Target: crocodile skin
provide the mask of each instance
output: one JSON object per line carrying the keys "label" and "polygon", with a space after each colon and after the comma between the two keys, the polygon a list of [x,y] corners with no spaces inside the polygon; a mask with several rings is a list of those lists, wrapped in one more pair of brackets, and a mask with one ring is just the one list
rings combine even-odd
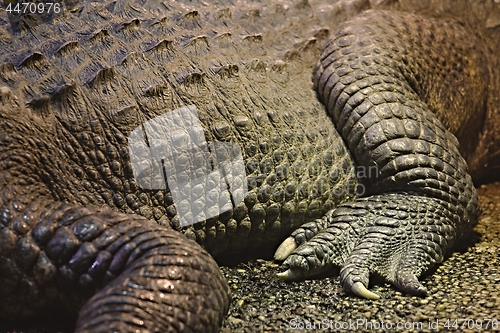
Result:
{"label": "crocodile skin", "polygon": [[[365,297],[375,297],[366,290],[371,273],[378,273],[402,290],[416,294],[426,293],[417,278],[432,265],[440,261],[455,242],[470,231],[478,217],[477,197],[466,165],[477,179],[486,179],[500,165],[497,151],[498,77],[497,54],[496,3],[474,4],[469,15],[464,2],[367,1],[313,1],[281,2],[221,1],[214,4],[199,2],[113,1],[103,3],[65,2],[60,13],[15,16],[0,9],[0,317],[9,319],[29,317],[63,309],[79,313],[76,331],[217,331],[229,304],[229,289],[209,253],[222,263],[260,256],[270,257],[283,240],[276,256],[286,260],[284,279],[306,277],[340,265],[343,288]],[[460,22],[378,11],[370,11],[337,28],[338,23],[370,7],[413,11],[434,17],[457,16]]]}

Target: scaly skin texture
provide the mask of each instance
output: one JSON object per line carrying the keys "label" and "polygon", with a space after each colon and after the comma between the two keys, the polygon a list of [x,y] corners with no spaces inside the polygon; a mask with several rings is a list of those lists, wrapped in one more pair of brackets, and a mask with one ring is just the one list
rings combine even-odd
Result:
{"label": "scaly skin texture", "polygon": [[[371,273],[378,273],[400,289],[413,294],[425,294],[425,290],[418,281],[418,277],[433,264],[442,261],[446,250],[458,239],[469,232],[479,216],[477,198],[465,159],[460,155],[457,139],[447,128],[466,141],[462,148],[465,156],[473,156],[477,141],[477,133],[485,114],[488,92],[488,61],[486,49],[481,40],[472,38],[460,24],[429,19],[405,13],[367,11],[356,18],[341,25],[328,42],[315,69],[314,79],[318,94],[359,165],[376,168],[380,173],[364,181],[370,195],[345,204],[325,216],[328,227],[298,249],[284,263],[291,268],[282,277],[294,278],[302,272],[321,272],[332,265],[341,266],[340,278],[345,289],[373,298],[378,297],[365,291]],[[447,85],[454,87],[460,85],[461,89],[476,92],[470,97],[446,89]],[[448,48],[454,51],[446,59],[443,55]],[[468,128],[456,122],[457,117],[464,120]],[[418,40],[423,40],[422,47],[416,48]],[[443,31],[439,36],[434,36],[434,31]],[[295,233],[295,243],[301,243],[297,239],[298,229]],[[476,115],[471,114],[470,110],[477,110]]]}
{"label": "scaly skin texture", "polygon": [[[216,5],[120,1],[101,4],[69,4],[61,14],[39,18],[27,15],[17,20],[0,11],[0,81],[0,313],[3,318],[21,318],[64,307],[80,311],[76,331],[216,331],[228,307],[229,290],[213,259],[193,239],[221,262],[271,254],[284,239],[275,256],[286,261],[283,279],[303,278],[340,265],[343,288],[365,297],[378,297],[366,290],[370,275],[377,272],[400,289],[417,295],[426,293],[417,278],[435,263],[439,263],[455,241],[470,232],[479,214],[477,198],[467,166],[478,181],[499,167],[496,140],[498,112],[498,33],[494,1],[473,5],[473,19],[439,21],[409,14],[369,11],[337,28],[338,23],[371,6],[369,1],[313,2],[275,4],[227,1]],[[234,202],[231,209],[184,228],[177,210],[186,209],[186,202],[176,202],[169,188],[146,188],[134,178],[130,135],[137,127],[186,106],[196,106],[204,140],[240,148],[248,189],[242,202]],[[405,9],[439,17],[453,6],[452,14],[468,13],[463,2],[429,1],[422,7],[407,1],[378,1],[380,9]],[[177,178],[198,172],[207,157],[197,151],[180,149]],[[154,184],[156,176],[150,163],[142,177]],[[193,187],[192,199],[205,190]],[[193,201],[202,207],[207,201],[198,199]]]}
{"label": "scaly skin texture", "polygon": [[[49,188],[41,185],[40,177],[51,177],[47,168],[43,169],[48,173],[39,174],[41,163],[51,164],[39,151],[56,152],[56,148],[51,145],[48,133],[31,126],[28,120],[23,121],[22,111],[12,103],[8,110],[2,108],[2,148],[1,153],[2,161],[1,232],[2,310],[4,318],[28,317],[46,312],[47,306],[54,307],[51,311],[71,312],[78,311],[85,301],[93,296],[80,311],[76,332],[90,332],[129,331],[136,327],[153,331],[216,331],[229,305],[229,289],[214,260],[194,242],[187,239],[176,232],[138,215],[127,214],[108,209],[57,201]],[[10,99],[4,95],[3,100]]]}

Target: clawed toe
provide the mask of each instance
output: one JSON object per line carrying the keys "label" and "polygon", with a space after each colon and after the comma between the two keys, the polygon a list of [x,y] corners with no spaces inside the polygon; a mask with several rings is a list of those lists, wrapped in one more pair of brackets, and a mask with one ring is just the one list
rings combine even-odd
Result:
{"label": "clawed toe", "polygon": [[400,290],[412,295],[421,296],[427,296],[427,289],[419,282],[417,277],[415,274],[403,272],[403,273],[398,274],[398,277],[394,283],[395,286]]}
{"label": "clawed toe", "polygon": [[364,267],[358,267],[352,263],[348,263],[341,269],[340,274],[340,278],[343,289],[347,292],[351,292],[356,295],[363,298],[375,300],[380,298],[380,296],[368,290],[365,285],[369,284],[368,283],[370,273],[368,269]]}

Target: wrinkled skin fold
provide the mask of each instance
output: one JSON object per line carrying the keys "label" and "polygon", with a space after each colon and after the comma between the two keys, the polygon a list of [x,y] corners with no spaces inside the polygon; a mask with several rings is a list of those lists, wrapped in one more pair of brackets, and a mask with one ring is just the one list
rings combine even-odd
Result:
{"label": "wrinkled skin fold", "polygon": [[[492,16],[500,6],[491,0],[467,9],[468,1],[429,1],[425,8],[396,1],[379,2],[376,9],[405,10],[425,15],[370,9],[370,1],[301,1],[284,4],[223,1],[219,4],[138,2],[72,3],[61,14],[15,17],[2,10],[0,16],[0,112],[0,318],[20,320],[63,310],[78,314],[76,332],[217,332],[229,307],[230,290],[216,263],[264,256],[284,260],[281,279],[298,281],[338,267],[343,290],[369,299],[379,298],[367,289],[371,275],[380,275],[401,291],[420,296],[427,292],[417,279],[432,266],[440,262],[456,242],[470,233],[480,213],[473,181],[485,181],[500,168],[498,148],[499,79],[498,64],[499,31]],[[169,157],[177,162],[175,174],[155,174],[153,163],[143,156],[135,157],[130,133],[142,128],[144,146],[155,146],[144,124],[187,108],[194,110],[192,124],[200,124],[198,134],[211,150],[199,152],[191,148]],[[207,185],[181,188],[197,207],[211,204],[219,213],[199,218],[185,201],[177,200],[173,179],[203,174],[203,166],[211,161],[212,172],[223,147],[235,147],[244,171],[244,182],[228,181],[237,177],[224,169],[230,208],[222,211],[222,200],[211,200]],[[243,201],[236,200],[236,184],[246,183]],[[143,171],[138,180],[136,159]],[[192,224],[182,225],[187,215]]]}
{"label": "wrinkled skin fold", "polygon": [[9,118],[10,114],[4,113],[4,120],[8,118],[10,126],[4,126],[2,143],[9,142],[9,151],[2,150],[2,161],[4,168],[2,175],[2,271],[5,282],[3,308],[5,317],[10,319],[14,316],[27,317],[44,311],[48,303],[74,311],[92,296],[81,309],[76,327],[76,332],[123,332],[138,329],[150,331],[216,331],[229,305],[229,288],[215,261],[194,242],[186,239],[180,234],[138,215],[126,214],[104,208],[86,207],[56,201],[49,191],[36,179],[36,167],[40,167],[36,151],[31,150],[46,144],[43,140],[44,132],[35,137],[18,136],[27,127],[14,118]]}

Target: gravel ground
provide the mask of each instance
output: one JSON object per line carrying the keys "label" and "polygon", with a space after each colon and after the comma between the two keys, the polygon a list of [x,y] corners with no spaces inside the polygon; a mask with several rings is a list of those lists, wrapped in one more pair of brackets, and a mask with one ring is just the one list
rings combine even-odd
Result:
{"label": "gravel ground", "polygon": [[[270,261],[258,260],[242,264],[234,268],[221,267],[233,290],[233,302],[220,333],[239,332],[303,332],[340,331],[378,332],[399,331],[440,332],[454,331],[459,332],[500,332],[500,182],[478,188],[483,213],[473,235],[461,244],[461,248],[454,253],[423,282],[429,292],[429,296],[424,298],[405,295],[395,290],[388,284],[372,285],[371,290],[382,296],[378,301],[362,299],[347,295],[341,289],[338,277],[292,283],[280,282],[275,276],[279,269],[279,265]],[[57,328],[61,323],[52,322],[49,326],[16,330],[10,324],[0,323],[0,332],[37,333],[69,332],[72,328]]]}
{"label": "gravel ground", "polygon": [[260,260],[242,264],[234,268],[222,268],[233,290],[233,299],[229,314],[220,333],[239,332],[270,332],[343,331],[376,332],[400,331],[437,332],[455,331],[459,332],[500,331],[500,183],[493,183],[478,189],[483,212],[474,234],[461,244],[460,248],[422,282],[430,293],[424,298],[405,295],[395,290],[388,284],[372,285],[371,290],[382,296],[378,301],[367,300],[347,295],[342,291],[337,277],[293,283],[283,283],[274,276],[280,267],[276,263]]}

